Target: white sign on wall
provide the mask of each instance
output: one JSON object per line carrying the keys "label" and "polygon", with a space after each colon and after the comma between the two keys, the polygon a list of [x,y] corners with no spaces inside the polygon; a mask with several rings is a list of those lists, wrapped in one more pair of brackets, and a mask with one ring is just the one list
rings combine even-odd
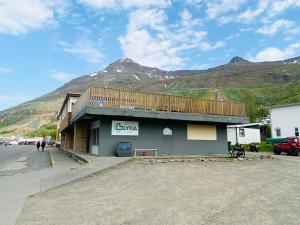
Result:
{"label": "white sign on wall", "polygon": [[114,121],[113,119],[112,124],[112,135],[116,135],[133,136],[138,136],[139,130],[139,126],[138,122],[130,121]]}
{"label": "white sign on wall", "polygon": [[163,129],[163,135],[170,136],[172,135],[172,130],[169,128],[167,127]]}

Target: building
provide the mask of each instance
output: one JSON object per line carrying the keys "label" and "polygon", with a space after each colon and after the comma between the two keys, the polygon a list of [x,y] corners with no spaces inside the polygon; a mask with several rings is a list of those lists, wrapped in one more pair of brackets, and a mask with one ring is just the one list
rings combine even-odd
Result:
{"label": "building", "polygon": [[248,124],[230,125],[227,126],[227,134],[228,142],[229,142],[233,145],[237,143],[241,144],[260,143],[261,141],[261,123],[252,123]]}
{"label": "building", "polygon": [[[59,114],[59,131],[61,135],[61,144],[62,148],[70,149],[76,152],[89,153],[101,156],[113,156],[116,152],[116,147],[118,142],[131,142],[134,149],[157,149],[159,154],[208,154],[227,153],[227,124],[247,123],[248,119],[245,116],[245,104],[237,103],[226,101],[218,101],[171,95],[141,92],[129,90],[113,89],[97,87],[90,87],[79,97],[68,93]],[[74,104],[69,104],[72,97]]]}
{"label": "building", "polygon": [[282,138],[294,136],[299,136],[300,122],[300,103],[297,104],[283,105],[271,107],[270,109],[270,113],[272,134],[272,138]]}

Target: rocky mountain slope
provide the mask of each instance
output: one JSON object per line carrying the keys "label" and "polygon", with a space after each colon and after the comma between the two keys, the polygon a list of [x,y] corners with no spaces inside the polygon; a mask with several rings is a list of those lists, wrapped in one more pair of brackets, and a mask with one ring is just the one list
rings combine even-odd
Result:
{"label": "rocky mountain slope", "polygon": [[[300,81],[300,57],[289,59],[283,61],[256,63],[248,61],[240,57],[235,57],[227,64],[206,70],[189,70],[167,71],[161,70],[157,68],[142,66],[129,59],[121,59],[112,63],[104,70],[76,78],[50,93],[33,100],[0,112],[0,136],[9,136],[14,135],[19,136],[29,132],[51,122],[54,118],[59,108],[66,93],[71,92],[81,92],[89,85],[126,88],[183,95],[190,95],[199,97],[214,98],[214,94],[219,99],[231,99],[243,101],[243,98],[235,98],[239,93],[243,93],[247,90],[260,90],[259,93],[265,93],[261,90],[269,90],[273,88],[281,88],[284,90],[289,83],[296,81]],[[291,101],[297,101],[293,97]],[[262,104],[269,104],[266,101]],[[264,91],[271,93],[274,91]]]}

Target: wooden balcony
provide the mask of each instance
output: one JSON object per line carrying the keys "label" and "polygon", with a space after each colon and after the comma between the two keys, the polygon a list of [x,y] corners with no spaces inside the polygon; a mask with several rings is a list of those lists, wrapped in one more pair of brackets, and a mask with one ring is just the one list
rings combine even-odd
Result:
{"label": "wooden balcony", "polygon": [[73,117],[82,109],[87,106],[90,107],[107,107],[137,109],[157,111],[165,111],[187,113],[194,113],[204,115],[238,116],[243,117],[245,116],[245,104],[229,101],[220,101],[205,99],[200,99],[191,97],[179,96],[155,93],[150,93],[131,90],[114,89],[110,88],[94,87],[88,87],[73,107]]}

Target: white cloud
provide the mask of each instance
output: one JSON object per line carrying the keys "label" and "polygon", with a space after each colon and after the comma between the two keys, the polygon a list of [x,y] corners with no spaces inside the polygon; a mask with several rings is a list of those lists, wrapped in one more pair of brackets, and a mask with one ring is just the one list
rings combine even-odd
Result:
{"label": "white cloud", "polygon": [[216,42],[215,44],[211,44],[207,42],[200,43],[200,45],[199,46],[202,51],[210,51],[218,48],[223,47],[225,46],[225,42],[221,41]]}
{"label": "white cloud", "polygon": [[12,69],[5,67],[1,67],[0,65],[0,74],[4,74],[12,72]]}
{"label": "white cloud", "polygon": [[[170,65],[182,65],[183,62],[181,58],[177,55],[177,51],[173,45],[173,41],[165,37],[169,35],[165,26],[166,15],[162,10],[139,10],[135,11],[130,14],[130,19],[129,23],[127,27],[127,33],[123,36],[119,38],[125,57],[131,58],[136,61],[144,65],[145,65],[163,68],[167,67]],[[154,30],[158,32],[157,36],[153,36],[146,28]]]}
{"label": "white cloud", "polygon": [[197,19],[193,19],[191,13],[185,8],[180,14],[180,20],[174,24],[167,24],[168,17],[163,10],[153,9],[144,10],[144,8],[131,12],[126,34],[125,34],[119,38],[124,56],[132,59],[144,65],[163,68],[166,69],[174,69],[181,68],[185,62],[185,58],[181,55],[186,51],[193,49],[201,51],[208,51],[223,46],[225,43],[219,42],[212,44],[208,43],[205,39],[208,33],[200,29],[201,25],[201,20]]}
{"label": "white cloud", "polygon": [[79,0],[79,2],[89,7],[96,9],[101,9],[105,8],[108,9],[115,9],[126,8],[124,9],[133,8],[146,8],[151,6],[162,7],[166,7],[170,5],[172,1],[168,0]]}
{"label": "white cloud", "polygon": [[222,15],[227,13],[239,10],[242,5],[247,1],[245,0],[206,0],[206,6],[207,8],[206,13],[209,19],[213,19],[217,18]]}
{"label": "white cloud", "polygon": [[202,5],[200,4],[203,3],[203,0],[185,0],[185,3],[188,5],[194,6],[198,7]]}
{"label": "white cloud", "polygon": [[270,17],[274,17],[274,16],[278,15],[283,12],[289,8],[296,7],[300,7],[300,0],[274,0],[276,1],[272,1],[272,6],[271,4],[269,11],[268,9],[268,14]]}
{"label": "white cloud", "polygon": [[271,23],[272,18],[282,13],[289,8],[293,8],[300,7],[300,0],[258,0],[257,6],[253,9],[249,7],[244,11],[240,11],[247,1],[241,0],[205,0],[207,8],[206,12],[209,19],[216,19],[220,25],[226,24],[231,22],[238,23],[242,23],[257,22],[258,17],[261,23]]}
{"label": "white cloud", "polygon": [[238,16],[238,20],[241,20],[243,22],[247,22],[252,21],[260,15],[268,8],[269,4],[269,0],[259,0],[258,4],[255,10],[248,9],[244,12],[242,13]]}
{"label": "white cloud", "polygon": [[41,29],[46,26],[53,25],[56,23],[55,15],[62,14],[65,12],[65,8],[67,4],[65,0],[54,0],[50,1],[44,0],[0,0],[0,33],[3,33],[11,35],[18,35],[27,33],[30,30]]}
{"label": "white cloud", "polygon": [[294,26],[294,22],[292,21],[287,20],[283,19],[279,19],[281,20],[277,20],[271,24],[266,25],[257,30],[259,33],[267,35],[272,36],[278,32],[280,30],[284,30],[292,28]]}
{"label": "white cloud", "polygon": [[61,71],[53,70],[51,70],[50,73],[50,77],[54,79],[65,83],[71,80],[72,77],[71,74]]}
{"label": "white cloud", "polygon": [[103,55],[99,50],[99,44],[93,42],[86,38],[81,38],[79,39],[73,43],[67,43],[63,41],[60,41],[59,44],[65,52],[72,54],[78,57],[82,58],[88,62],[93,64],[97,64],[101,62],[102,62],[104,56]]}
{"label": "white cloud", "polygon": [[295,43],[290,45],[286,48],[285,49],[281,49],[274,47],[269,47],[257,53],[255,57],[251,58],[252,61],[260,62],[267,61],[274,61],[283,60],[292,57],[296,56],[299,52],[300,46],[300,41],[299,43]]}
{"label": "white cloud", "polygon": [[79,2],[93,8],[99,9],[104,8],[112,9],[116,7],[117,6],[116,1],[117,0],[79,0]]}
{"label": "white cloud", "polygon": [[138,7],[147,7],[151,6],[162,7],[166,7],[170,5],[171,3],[171,1],[169,0],[136,0],[122,0],[123,5],[125,8]]}

